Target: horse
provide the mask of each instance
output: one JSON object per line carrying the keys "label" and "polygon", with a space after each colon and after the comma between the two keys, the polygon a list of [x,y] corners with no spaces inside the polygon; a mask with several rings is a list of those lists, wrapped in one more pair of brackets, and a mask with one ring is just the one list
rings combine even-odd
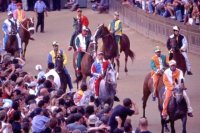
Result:
{"label": "horse", "polygon": [[5,48],[6,52],[11,54],[12,56],[19,57],[20,51],[19,53],[18,41],[16,35],[18,33],[14,32],[11,32],[8,36],[8,41],[6,43],[6,47]]}
{"label": "horse", "polygon": [[78,52],[74,52],[73,57],[73,65],[75,72],[76,76],[77,80],[76,78],[77,87],[77,89],[79,85],[79,81],[85,82],[86,83],[87,76],[91,76],[91,68],[93,61],[94,63],[94,58],[96,57],[96,53],[97,47],[96,43],[92,42],[91,41],[82,59],[81,64],[81,76],[79,77],[77,77],[76,66],[77,66],[76,64],[77,56]]}
{"label": "horse", "polygon": [[175,60],[177,64],[177,68],[181,69],[182,70],[184,75],[185,75],[186,70],[187,72],[186,62],[184,57],[178,47],[177,44],[176,38],[169,38],[169,41],[172,51],[169,55],[169,60],[173,59],[174,60]]}
{"label": "horse", "polygon": [[[116,42],[113,34],[111,33],[110,32],[107,27],[103,24],[99,26],[98,26],[96,31],[93,37],[92,38],[97,42],[99,38],[102,38],[103,44],[103,50],[105,57],[105,59],[111,59],[112,62],[114,62],[114,58],[116,59],[117,65],[117,76],[118,78],[120,62],[118,58],[116,58],[118,55],[118,51]],[[120,54],[123,51],[125,55],[125,66],[124,70],[127,74],[128,70],[127,67],[128,55],[131,59],[133,63],[133,61],[135,56],[134,52],[130,49],[130,41],[127,35],[126,34],[122,34],[122,35],[120,43]]]}
{"label": "horse", "polygon": [[107,70],[104,78],[101,80],[99,88],[99,96],[98,98],[102,106],[103,105],[106,103],[108,103],[110,107],[112,107],[114,103],[114,99],[116,94],[117,81],[116,76],[116,72],[112,66],[109,66]]}
{"label": "horse", "polygon": [[66,92],[67,86],[67,79],[64,68],[63,63],[63,57],[60,53],[59,55],[57,55],[55,62],[55,69],[59,76],[61,81],[61,87],[59,89],[63,90],[63,92]]}
{"label": "horse", "polygon": [[32,18],[27,18],[21,22],[20,25],[19,30],[19,34],[21,38],[22,45],[22,47],[24,42],[24,47],[21,48],[23,48],[22,51],[22,57],[25,59],[26,50],[29,42],[29,40],[35,40],[31,37],[34,33],[34,19]]}
{"label": "horse", "polygon": [[[182,133],[186,133],[187,114],[187,104],[185,99],[183,95],[183,91],[186,89],[183,87],[175,87],[173,90],[173,96],[172,96],[168,105],[168,110],[169,118],[168,120],[164,120],[161,114],[161,124],[162,126],[161,133],[164,133],[164,127],[166,124],[166,123],[170,122],[171,129],[171,133],[175,133],[175,129],[174,124],[176,120],[181,119],[182,121]],[[162,112],[164,99],[165,87],[163,87],[159,92],[159,96],[158,100],[159,104],[159,108],[160,112]],[[183,79],[181,82],[183,83]]]}

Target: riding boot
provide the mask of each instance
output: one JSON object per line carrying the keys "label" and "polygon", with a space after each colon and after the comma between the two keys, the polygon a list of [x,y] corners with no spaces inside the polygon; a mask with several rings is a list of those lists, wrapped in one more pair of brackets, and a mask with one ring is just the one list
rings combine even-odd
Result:
{"label": "riding boot", "polygon": [[188,116],[193,117],[192,111],[193,111],[192,107],[191,106],[189,98],[185,90],[183,91],[183,95],[186,101],[188,110]]}
{"label": "riding boot", "polygon": [[7,49],[6,48],[6,44],[8,40],[8,34],[5,34],[3,40],[3,50]]}

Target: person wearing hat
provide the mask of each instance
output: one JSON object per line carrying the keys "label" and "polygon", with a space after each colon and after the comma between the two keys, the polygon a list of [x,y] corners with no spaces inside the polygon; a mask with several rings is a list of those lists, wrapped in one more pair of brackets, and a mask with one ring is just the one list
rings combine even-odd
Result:
{"label": "person wearing hat", "polygon": [[77,58],[77,62],[76,66],[77,64],[76,68],[78,77],[80,75],[81,63],[83,57],[90,42],[90,36],[88,34],[88,30],[84,25],[82,28],[82,32],[76,37],[75,41],[75,45],[78,52]]}
{"label": "person wearing hat", "polygon": [[63,58],[63,63],[65,74],[66,74],[67,82],[69,86],[70,90],[73,89],[73,88],[70,75],[69,74],[66,67],[65,67],[67,63],[67,57],[64,51],[60,49],[59,48],[59,43],[57,41],[53,41],[52,46],[53,46],[53,50],[50,51],[48,55],[48,60],[47,62],[48,64],[53,63],[55,66],[55,63],[57,56],[62,56]]}
{"label": "person wearing hat", "polygon": [[35,66],[35,70],[38,71],[37,78],[37,80],[41,79],[45,74],[45,72],[43,70],[41,65],[39,64],[38,64]]}
{"label": "person wearing hat", "polygon": [[22,3],[17,3],[17,8],[13,13],[14,18],[20,23],[24,20],[25,20],[26,17],[25,12],[22,8]]}
{"label": "person wearing hat", "polygon": [[83,16],[82,11],[79,7],[77,10],[77,20],[78,18],[81,22],[83,28],[84,25],[87,29],[89,25],[89,21],[88,19],[84,14]]}
{"label": "person wearing hat", "polygon": [[17,9],[16,0],[11,0],[11,2],[8,6],[7,10],[9,13],[9,11],[13,12]]}
{"label": "person wearing hat", "polygon": [[177,41],[176,40],[177,44],[177,49],[180,50],[180,51],[184,57],[186,62],[187,72],[188,75],[192,75],[191,69],[191,65],[187,54],[188,45],[187,38],[183,35],[179,33],[180,29],[178,26],[173,26],[173,31],[175,32],[171,35],[169,37],[167,41],[167,48],[170,53],[172,52],[172,48],[170,44],[170,39],[175,38]]}
{"label": "person wearing hat", "polygon": [[99,51],[96,59],[92,65],[91,68],[91,73],[92,75],[95,79],[94,83],[95,85],[95,96],[98,97],[99,95],[99,86],[101,81],[105,74],[107,69],[110,67],[112,67],[111,63],[109,62],[111,61],[105,60],[104,55],[104,53],[100,51],[100,53]]}
{"label": "person wearing hat", "polygon": [[[174,60],[170,60],[169,63],[169,68],[164,71],[163,78],[163,82],[165,86],[166,90],[165,97],[163,104],[163,108],[162,113],[163,118],[166,119],[168,115],[167,112],[167,110],[168,104],[172,95],[172,91],[178,84],[178,86],[182,86],[184,89],[184,86],[182,82],[181,84],[181,80],[184,80],[184,78],[182,70],[181,70],[177,68],[176,67],[176,61]],[[188,108],[188,116],[193,117],[192,110],[192,108],[190,104],[189,97],[188,97],[186,92],[187,91],[183,90],[183,95],[186,101]],[[179,81],[176,83],[175,79]]]}
{"label": "person wearing hat", "polygon": [[153,101],[155,101],[155,98],[158,97],[158,93],[157,95],[158,89],[158,84],[159,80],[162,75],[164,71],[167,67],[167,59],[165,55],[161,54],[161,50],[159,46],[156,46],[154,49],[154,53],[155,53],[153,57],[152,57],[150,62],[150,66],[152,70],[151,69],[151,74],[153,81],[153,86],[154,90],[153,97]]}
{"label": "person wearing hat", "polygon": [[46,4],[42,1],[44,0],[39,0],[35,3],[34,8],[37,18],[36,33],[38,31],[38,27],[41,26],[41,28],[40,32],[43,33],[44,33],[44,12],[46,14],[46,18],[48,16],[47,13],[47,9]]}
{"label": "person wearing hat", "polygon": [[120,39],[122,35],[122,23],[120,19],[119,18],[119,13],[118,12],[114,12],[114,20],[109,24],[108,28],[111,33],[113,33],[113,34],[115,38],[116,43],[118,47],[117,46],[118,51],[118,55],[120,55]]}
{"label": "person wearing hat", "polygon": [[2,27],[3,33],[4,31],[3,46],[3,50],[5,50],[7,41],[8,41],[8,38],[9,34],[17,33],[16,34],[17,40],[19,49],[21,50],[22,49],[21,44],[21,39],[18,32],[17,32],[19,25],[19,23],[14,19],[13,14],[10,10],[7,15],[8,15],[8,18],[5,20],[4,21]]}

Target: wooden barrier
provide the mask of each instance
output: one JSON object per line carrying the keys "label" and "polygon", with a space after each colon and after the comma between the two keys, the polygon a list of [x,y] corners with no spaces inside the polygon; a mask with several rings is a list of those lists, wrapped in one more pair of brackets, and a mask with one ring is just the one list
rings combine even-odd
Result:
{"label": "wooden barrier", "polygon": [[132,28],[141,33],[147,37],[160,42],[164,45],[166,44],[167,39],[170,34],[172,34],[172,27],[175,25],[179,26],[181,30],[180,32],[186,36],[188,41],[189,47],[189,52],[194,53],[200,55],[200,26],[194,25],[195,26],[188,25],[184,25],[183,23],[173,20],[169,18],[165,18],[161,16],[157,15],[149,14],[142,10],[142,9],[132,6],[122,5],[120,0],[110,0],[110,13],[114,14],[113,13],[114,11],[118,11],[123,22]]}

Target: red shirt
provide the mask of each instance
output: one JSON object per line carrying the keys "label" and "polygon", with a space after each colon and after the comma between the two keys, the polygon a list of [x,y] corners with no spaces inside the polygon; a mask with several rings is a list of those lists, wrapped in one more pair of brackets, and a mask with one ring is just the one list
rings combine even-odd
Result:
{"label": "red shirt", "polygon": [[89,22],[87,17],[83,15],[82,14],[81,21],[82,25],[83,25],[87,27],[89,26]]}

